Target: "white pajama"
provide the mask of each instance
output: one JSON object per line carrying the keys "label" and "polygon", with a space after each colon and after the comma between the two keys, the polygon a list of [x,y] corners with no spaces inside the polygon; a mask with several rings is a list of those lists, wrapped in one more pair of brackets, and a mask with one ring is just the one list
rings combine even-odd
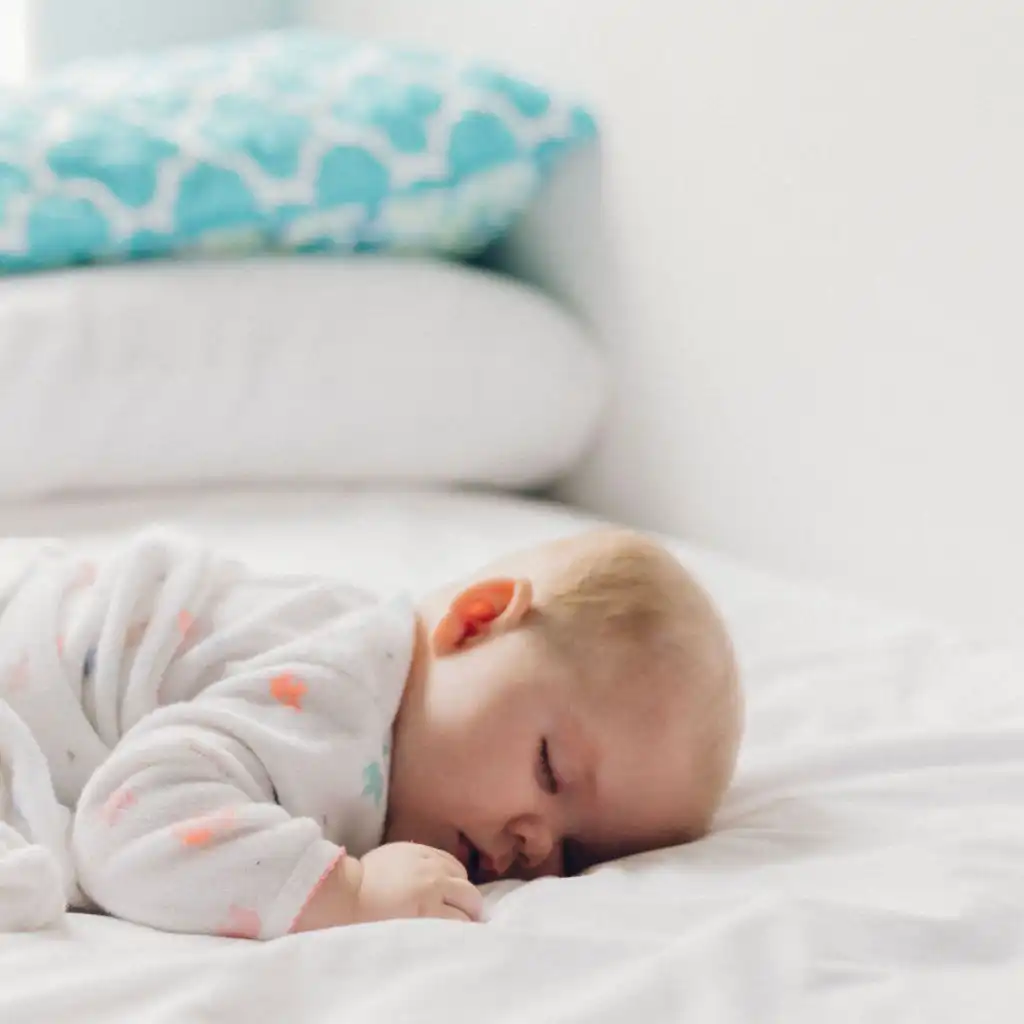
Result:
{"label": "white pajama", "polygon": [[259,577],[189,538],[150,530],[100,567],[59,547],[43,552],[22,570],[0,560],[0,844],[0,929],[38,927],[62,913],[66,904],[93,904],[114,915],[165,930],[271,938],[287,933],[308,899],[345,850],[358,857],[381,842],[386,806],[391,730],[411,661],[416,623],[411,603],[405,599],[379,604],[352,588],[320,580]]}

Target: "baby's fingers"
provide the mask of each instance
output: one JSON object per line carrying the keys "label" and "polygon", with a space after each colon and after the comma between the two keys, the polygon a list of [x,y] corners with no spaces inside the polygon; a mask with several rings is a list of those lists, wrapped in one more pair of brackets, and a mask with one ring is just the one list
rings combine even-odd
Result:
{"label": "baby's fingers", "polygon": [[431,915],[436,919],[441,919],[458,921],[462,923],[474,923],[474,919],[461,910],[445,904],[439,907],[435,914]]}
{"label": "baby's fingers", "polygon": [[465,866],[453,855],[445,851],[431,848],[429,853],[440,861],[447,874],[455,878],[465,880],[468,876]]}
{"label": "baby's fingers", "polygon": [[[450,910],[457,911],[462,918],[472,921],[480,921],[483,917],[484,902],[483,897],[476,887],[467,881],[458,879],[449,879],[443,890],[443,904],[441,911]],[[448,913],[441,916],[450,916]]]}

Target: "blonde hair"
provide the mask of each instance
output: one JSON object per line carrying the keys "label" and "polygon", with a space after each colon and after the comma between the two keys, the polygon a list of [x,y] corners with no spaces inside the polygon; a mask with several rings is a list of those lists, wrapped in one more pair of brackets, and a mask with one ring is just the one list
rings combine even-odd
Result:
{"label": "blonde hair", "polygon": [[625,530],[601,530],[547,546],[544,570],[534,573],[536,625],[559,650],[569,657],[588,686],[620,703],[624,696],[629,707],[641,715],[646,728],[655,728],[665,715],[665,685],[683,695],[693,734],[696,804],[689,809],[685,838],[694,839],[705,833],[733,775],[743,724],[743,702],[735,656],[729,634],[709,595],[665,548],[645,536]]}

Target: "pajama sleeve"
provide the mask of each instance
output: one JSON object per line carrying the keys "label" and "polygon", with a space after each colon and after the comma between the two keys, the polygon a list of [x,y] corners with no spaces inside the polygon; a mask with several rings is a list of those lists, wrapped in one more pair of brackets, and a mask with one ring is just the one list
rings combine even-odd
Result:
{"label": "pajama sleeve", "polygon": [[352,788],[363,754],[359,743],[374,715],[365,694],[323,660],[277,662],[236,667],[193,700],[158,709],[129,731],[88,783],[78,804],[73,831],[73,852],[82,889],[101,909],[122,918],[164,930],[269,939],[288,933],[306,903],[346,851],[325,837],[316,802],[304,807],[306,789]]}

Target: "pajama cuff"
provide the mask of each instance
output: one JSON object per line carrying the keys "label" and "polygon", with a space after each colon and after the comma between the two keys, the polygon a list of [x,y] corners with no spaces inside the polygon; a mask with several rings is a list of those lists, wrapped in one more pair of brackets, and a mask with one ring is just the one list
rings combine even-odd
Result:
{"label": "pajama cuff", "polygon": [[262,921],[260,939],[277,938],[288,934],[307,903],[345,853],[344,849],[324,839],[319,839],[304,854],[283,886],[278,896]]}

